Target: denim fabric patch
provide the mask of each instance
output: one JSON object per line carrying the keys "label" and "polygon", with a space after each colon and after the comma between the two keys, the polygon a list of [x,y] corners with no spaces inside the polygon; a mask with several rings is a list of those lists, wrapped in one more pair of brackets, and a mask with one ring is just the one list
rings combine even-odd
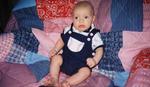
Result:
{"label": "denim fabric patch", "polygon": [[17,21],[18,25],[20,29],[31,30],[31,28],[37,28],[43,30],[43,26],[44,28],[43,24],[44,25],[42,21],[39,19],[38,14],[36,8],[36,6],[32,6],[34,7],[24,8],[19,10],[13,11],[13,13]]}
{"label": "denim fabric patch", "polygon": [[125,30],[132,31],[142,31],[143,29],[143,0],[136,0],[138,1],[130,0],[112,0],[111,7],[111,11],[110,11],[112,22],[112,29],[110,30],[115,31],[121,31]]}
{"label": "denim fabric patch", "polygon": [[27,50],[25,60],[25,64],[26,64],[30,71],[32,71],[32,73],[37,77],[35,78],[39,81],[40,80],[49,73],[50,65],[50,64],[49,60],[50,62],[49,58],[39,54],[28,51]]}

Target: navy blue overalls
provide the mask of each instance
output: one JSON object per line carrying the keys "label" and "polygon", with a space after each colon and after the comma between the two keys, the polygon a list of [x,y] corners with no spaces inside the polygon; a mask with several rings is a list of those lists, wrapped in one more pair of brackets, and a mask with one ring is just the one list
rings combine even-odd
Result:
{"label": "navy blue overalls", "polygon": [[[93,57],[92,54],[94,51],[92,49],[92,39],[94,35],[98,32],[100,31],[96,29],[93,29],[91,32],[90,30],[88,36],[85,36],[81,34],[79,34],[75,32],[74,33],[71,25],[71,29],[64,34],[62,33],[61,35],[63,42],[64,40],[63,54],[62,52],[63,63],[61,67],[61,71],[66,74],[68,75],[72,75],[78,72],[78,70],[82,67],[88,67],[88,65],[86,63],[86,59],[90,57]],[[78,52],[74,52],[72,51],[67,47],[68,41],[70,37],[71,37],[80,41],[81,42],[85,43],[84,44],[83,48]]]}

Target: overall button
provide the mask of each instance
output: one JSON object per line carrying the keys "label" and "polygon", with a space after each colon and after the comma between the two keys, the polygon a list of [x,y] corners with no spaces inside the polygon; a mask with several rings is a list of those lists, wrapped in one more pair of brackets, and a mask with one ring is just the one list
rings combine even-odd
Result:
{"label": "overall button", "polygon": [[93,36],[93,33],[90,33],[90,36]]}
{"label": "overall button", "polygon": [[67,33],[71,34],[73,32],[70,31]]}
{"label": "overall button", "polygon": [[90,41],[92,39],[88,38],[87,37],[87,41]]}
{"label": "overall button", "polygon": [[94,56],[95,54],[93,51],[92,55]]}

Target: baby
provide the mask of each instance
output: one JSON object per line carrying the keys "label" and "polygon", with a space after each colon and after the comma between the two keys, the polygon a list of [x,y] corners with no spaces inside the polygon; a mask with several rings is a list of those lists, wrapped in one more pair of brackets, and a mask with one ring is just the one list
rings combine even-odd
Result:
{"label": "baby", "polygon": [[[87,79],[90,75],[91,73],[91,69],[98,64],[103,54],[103,42],[102,42],[99,30],[95,29],[93,22],[95,18],[94,11],[94,9],[91,3],[87,1],[79,1],[74,7],[72,15],[73,21],[72,25],[64,29],[64,31],[61,35],[61,37],[57,42],[53,49],[50,52],[51,57],[50,74],[50,78],[51,78],[47,84],[50,87],[58,87],[58,85],[62,87],[70,87],[74,85],[76,85]],[[69,77],[65,79],[66,80],[59,84],[58,77],[59,79],[59,73],[60,71],[64,73],[69,76]],[[63,51],[60,55],[59,51],[61,50]]]}

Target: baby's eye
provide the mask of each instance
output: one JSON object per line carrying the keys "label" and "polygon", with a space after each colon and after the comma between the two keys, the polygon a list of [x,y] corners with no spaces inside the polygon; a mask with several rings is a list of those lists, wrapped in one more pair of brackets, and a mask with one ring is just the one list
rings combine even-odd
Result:
{"label": "baby's eye", "polygon": [[89,16],[85,16],[85,19],[89,18],[87,17]]}
{"label": "baby's eye", "polygon": [[78,17],[75,17],[75,19],[78,19]]}

